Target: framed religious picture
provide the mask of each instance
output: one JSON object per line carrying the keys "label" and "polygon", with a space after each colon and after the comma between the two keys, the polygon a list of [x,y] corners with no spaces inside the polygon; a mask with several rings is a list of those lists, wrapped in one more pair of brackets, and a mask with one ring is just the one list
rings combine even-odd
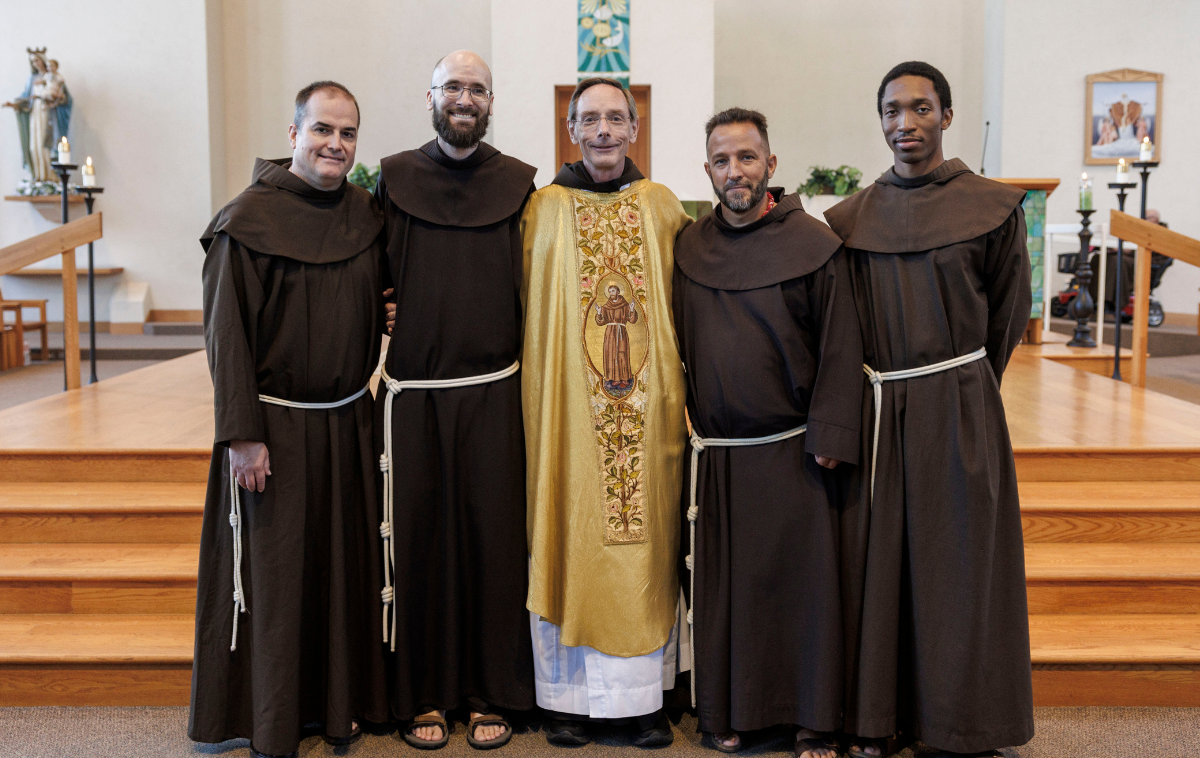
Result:
{"label": "framed religious picture", "polygon": [[1094,165],[1117,164],[1119,159],[1124,158],[1128,164],[1139,160],[1140,147],[1146,136],[1154,146],[1154,160],[1161,160],[1162,144],[1162,92],[1163,74],[1126,69],[1086,76],[1085,142],[1085,164]]}

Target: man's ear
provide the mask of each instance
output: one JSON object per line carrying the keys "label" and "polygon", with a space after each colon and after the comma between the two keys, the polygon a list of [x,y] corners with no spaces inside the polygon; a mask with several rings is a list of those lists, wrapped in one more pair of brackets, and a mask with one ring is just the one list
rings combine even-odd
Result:
{"label": "man's ear", "polygon": [[953,112],[952,108],[946,108],[943,112],[941,123],[941,129],[944,130],[948,129],[953,119]]}
{"label": "man's ear", "polygon": [[571,143],[577,145],[579,144],[579,140],[576,133],[576,126],[573,122],[568,121],[567,127],[569,136]]}
{"label": "man's ear", "polygon": [[297,145],[297,140],[298,132],[297,128],[295,124],[289,124],[288,131],[290,146],[294,151]]}
{"label": "man's ear", "polygon": [[710,164],[706,161],[703,165],[705,171],[711,182],[712,178],[712,174]]}
{"label": "man's ear", "polygon": [[434,106],[433,100],[432,89],[427,90],[426,96],[427,106],[427,110],[432,110]]}
{"label": "man's ear", "polygon": [[773,177],[777,167],[777,156],[774,154],[770,154],[767,160],[767,175],[768,179]]}
{"label": "man's ear", "polygon": [[638,129],[640,122],[636,120],[631,123],[630,137],[629,141],[632,145],[632,143],[636,142],[638,134]]}

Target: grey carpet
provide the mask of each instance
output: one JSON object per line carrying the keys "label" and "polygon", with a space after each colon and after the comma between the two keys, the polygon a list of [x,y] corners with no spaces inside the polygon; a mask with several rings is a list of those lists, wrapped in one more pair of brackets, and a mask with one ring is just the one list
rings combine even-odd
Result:
{"label": "grey carpet", "polygon": [[[213,745],[194,744],[186,738],[187,708],[100,708],[32,707],[28,708],[0,708],[0,756],[7,758],[152,758],[218,756],[225,758],[249,758],[248,741],[239,740]],[[1036,710],[1037,736],[1028,745],[1006,751],[1007,758],[1173,758],[1190,754],[1200,737],[1200,708],[1040,708]],[[675,741],[671,747],[647,752],[628,745],[628,733],[617,727],[598,728],[595,742],[579,749],[548,746],[535,721],[515,734],[510,744],[491,755],[555,757],[637,755],[674,756],[719,756],[695,731],[695,720],[686,714],[674,727]],[[437,753],[414,750],[395,734],[366,736],[347,748],[332,748],[316,736],[304,740],[299,753],[302,757],[346,756],[362,758],[403,755],[445,758],[481,756],[466,744],[464,727],[457,723],[448,746]],[[747,736],[742,756],[793,756],[788,732],[771,730]],[[903,758],[919,758],[925,750],[903,752]]]}

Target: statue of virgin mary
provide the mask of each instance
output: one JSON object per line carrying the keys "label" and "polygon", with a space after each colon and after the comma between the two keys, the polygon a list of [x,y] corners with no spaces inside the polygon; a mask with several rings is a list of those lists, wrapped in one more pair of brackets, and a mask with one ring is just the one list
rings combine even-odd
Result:
{"label": "statue of virgin mary", "polygon": [[52,152],[62,137],[67,135],[72,111],[72,99],[63,79],[57,71],[57,61],[48,61],[44,49],[28,49],[31,73],[24,91],[18,98],[2,105],[14,109],[16,113],[25,167],[30,171],[34,182],[54,181],[54,173],[51,168]]}

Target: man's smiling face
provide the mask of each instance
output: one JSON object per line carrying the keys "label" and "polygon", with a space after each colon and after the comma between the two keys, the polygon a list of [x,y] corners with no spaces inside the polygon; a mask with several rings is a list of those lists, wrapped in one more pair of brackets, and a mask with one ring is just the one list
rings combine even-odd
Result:
{"label": "man's smiling face", "polygon": [[303,123],[290,126],[289,133],[293,154],[292,172],[319,189],[332,190],[339,186],[354,164],[359,118],[358,109],[354,102],[337,90],[321,90],[312,95],[304,110]]}

